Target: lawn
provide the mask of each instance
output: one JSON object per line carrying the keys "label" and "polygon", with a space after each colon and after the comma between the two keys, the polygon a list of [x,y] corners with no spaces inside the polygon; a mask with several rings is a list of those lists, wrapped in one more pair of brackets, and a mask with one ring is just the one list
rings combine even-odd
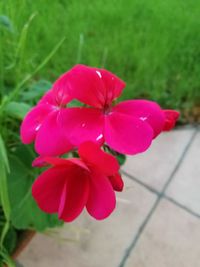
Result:
{"label": "lawn", "polygon": [[[127,83],[127,87],[122,98],[148,98],[159,102],[162,106],[181,109],[190,108],[200,103],[200,21],[199,17],[200,11],[200,2],[196,1],[168,0],[112,0],[108,1],[102,0],[94,1],[84,0],[80,1],[62,0],[33,0],[1,0],[0,5],[0,80],[1,92],[5,93],[14,88],[29,75],[32,74],[29,84],[42,78],[53,82],[59,75],[78,63],[82,63],[93,66],[104,67],[120,76]],[[35,71],[44,59],[47,59],[39,70]]]}

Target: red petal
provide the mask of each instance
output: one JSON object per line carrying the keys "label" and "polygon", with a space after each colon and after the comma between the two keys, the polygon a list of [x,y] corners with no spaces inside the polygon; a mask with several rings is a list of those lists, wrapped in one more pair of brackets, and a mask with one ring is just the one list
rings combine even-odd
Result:
{"label": "red petal", "polygon": [[176,122],[178,119],[180,115],[180,113],[178,111],[174,110],[163,110],[165,117],[165,124],[163,128],[164,131],[168,131],[175,127]]}
{"label": "red petal", "polygon": [[65,105],[71,101],[72,99],[69,95],[65,90],[64,88],[60,88],[59,85],[59,81],[60,80],[56,81],[53,87],[53,88],[46,92],[46,93],[41,99],[38,103],[38,105],[43,104],[47,104],[45,103],[52,105],[56,107],[59,107]]}
{"label": "red petal", "polygon": [[89,214],[93,217],[98,220],[100,220],[104,219],[110,215],[114,209],[116,205],[116,200],[114,191],[110,182],[108,178],[105,176],[97,172],[93,172],[91,175],[90,182],[90,188],[88,200],[86,207]]}
{"label": "red petal", "polygon": [[66,171],[66,167],[54,167],[43,172],[35,181],[32,187],[32,194],[38,205],[42,210],[49,213],[53,213],[57,212],[60,204],[60,199],[67,176],[68,171]]}
{"label": "red petal", "polygon": [[38,154],[42,155],[43,156],[55,156],[63,154],[67,152],[72,149],[72,146],[66,138],[64,132],[63,126],[61,120],[63,112],[63,108],[50,114],[46,119],[40,128],[37,135],[35,144],[35,148]]}
{"label": "red petal", "polygon": [[51,89],[47,91],[44,95],[39,101],[37,105],[46,104],[52,105],[53,106],[57,106],[56,100],[55,99],[54,94],[52,89]]}
{"label": "red petal", "polygon": [[97,143],[102,143],[103,141],[103,115],[100,110],[89,108],[69,108],[64,111],[62,118],[62,124],[65,128],[64,131],[67,138],[73,145],[78,146],[83,142],[91,140]]}
{"label": "red petal", "polygon": [[128,154],[132,155],[143,152],[150,146],[153,136],[153,131],[151,127],[148,123],[142,121],[138,118],[133,117],[125,115],[117,112],[113,112],[109,114],[109,115],[105,117],[105,124],[104,135],[106,143],[113,149],[118,152],[124,154]]}
{"label": "red petal", "polygon": [[72,172],[71,173],[67,181],[62,193],[59,210],[59,218],[64,220],[66,222],[70,222],[74,220],[82,211],[87,202],[89,189],[89,183],[88,176],[79,167]]}
{"label": "red petal", "polygon": [[122,90],[125,85],[125,83],[113,74],[105,70],[90,67],[82,65],[76,65],[76,66],[69,71],[69,72],[62,76],[61,81],[63,87],[67,87],[70,92],[71,96],[86,104],[94,107],[101,108],[107,104],[112,102],[112,100],[120,95]]}
{"label": "red petal", "polygon": [[48,165],[48,164],[45,159],[45,157],[41,156],[37,157],[37,158],[33,160],[32,165],[32,167],[43,167]]}
{"label": "red petal", "polygon": [[100,172],[108,176],[117,173],[120,167],[117,160],[116,161],[115,157],[109,154],[104,152],[98,145],[92,142],[85,142],[85,143],[80,144],[78,152],[80,157],[87,163],[89,163],[89,167],[91,165],[97,167]]}
{"label": "red petal", "polygon": [[123,190],[124,184],[123,180],[122,179],[120,174],[118,173],[114,175],[108,177],[112,185],[114,190],[117,191],[121,192]]}
{"label": "red petal", "polygon": [[39,129],[49,114],[53,111],[53,107],[47,104],[43,104],[35,107],[29,111],[27,115],[25,117],[21,125],[20,132],[21,138],[23,143],[27,144],[33,142]]}
{"label": "red petal", "polygon": [[94,68],[94,69],[98,74],[101,78],[103,82],[105,89],[105,97],[106,103],[104,104],[110,105],[114,99],[118,98],[121,94],[123,90],[126,85],[125,82],[112,73],[104,69],[102,69]]}
{"label": "red petal", "polygon": [[59,77],[53,85],[53,92],[54,92],[57,103],[59,103],[59,105],[64,105],[68,103],[73,99],[70,94],[70,89],[68,85],[69,85],[67,81],[68,81],[68,78],[69,72],[67,72],[65,73]]}
{"label": "red petal", "polygon": [[145,100],[129,100],[120,103],[116,105],[113,109],[113,110],[121,113],[139,118],[143,121],[144,121],[150,124],[154,131],[154,138],[162,131],[164,124],[164,116],[162,111],[160,107],[157,103],[151,101]]}

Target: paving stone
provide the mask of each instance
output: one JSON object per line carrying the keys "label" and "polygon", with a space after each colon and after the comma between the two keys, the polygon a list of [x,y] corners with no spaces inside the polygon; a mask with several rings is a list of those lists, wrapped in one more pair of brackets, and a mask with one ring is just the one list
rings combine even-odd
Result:
{"label": "paving stone", "polygon": [[199,258],[200,252],[200,220],[166,200],[162,200],[160,204],[150,220],[146,228],[142,234],[135,248],[132,252],[127,261],[124,267],[189,267],[200,266],[200,262]]}
{"label": "paving stone", "polygon": [[200,215],[200,130],[194,140],[181,165],[167,190],[166,194],[180,203]]}
{"label": "paving stone", "polygon": [[194,128],[182,128],[170,132],[166,132],[161,134],[158,138],[154,140],[149,150],[144,153],[134,156],[128,157],[126,162],[123,168],[127,173],[134,176],[143,182],[157,190],[161,191],[165,183],[169,177],[179,159],[183,152],[185,147],[189,141],[194,131]]}
{"label": "paving stone", "polygon": [[[99,222],[94,220],[85,213],[80,216],[74,223],[68,224],[56,235],[56,238],[50,238],[44,235],[38,234],[20,257],[19,260],[25,267],[51,267],[49,266],[63,267],[67,266],[72,267],[117,267],[125,251],[124,250],[131,241],[133,237],[137,232],[140,225],[147,214],[155,202],[156,196],[129,179],[125,178],[126,187],[123,193],[118,194],[118,201],[117,208],[113,214],[108,219]],[[75,240],[78,236],[78,240],[73,242],[68,241],[62,242],[61,239],[67,238],[71,238]]]}

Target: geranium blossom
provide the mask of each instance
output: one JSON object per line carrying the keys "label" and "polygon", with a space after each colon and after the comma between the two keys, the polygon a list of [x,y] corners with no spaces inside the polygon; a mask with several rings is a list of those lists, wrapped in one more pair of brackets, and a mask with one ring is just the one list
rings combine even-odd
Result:
{"label": "geranium blossom", "polygon": [[112,156],[102,151],[98,145],[91,142],[85,142],[87,143],[81,144],[78,151],[80,158],[73,158],[67,159],[48,157],[41,157],[34,161],[33,165],[43,165],[46,163],[54,166],[43,172],[35,181],[32,188],[32,194],[41,209],[48,213],[58,213],[59,218],[67,222],[74,220],[82,211],[85,207],[90,215],[99,220],[106,218],[115,209],[116,201],[114,190],[121,191],[123,187],[123,182],[118,172],[119,170],[119,165],[116,159]]}
{"label": "geranium blossom", "polygon": [[55,83],[54,90],[49,90],[38,103],[35,107],[30,110],[24,119],[22,123],[20,131],[22,140],[23,143],[28,144],[35,141],[35,148],[38,153],[42,155],[50,155],[55,156],[69,151],[72,147],[67,138],[66,139],[60,119],[62,116],[64,108],[71,99],[66,92],[63,95],[63,91]]}
{"label": "geranium blossom", "polygon": [[[41,174],[35,181],[32,188],[32,194],[41,209],[48,213],[58,213],[59,218],[67,222],[74,220],[82,211],[85,207],[91,216],[99,220],[106,218],[112,213],[116,204],[115,191],[123,191],[123,182],[119,172],[119,165],[117,159],[111,155],[104,152],[101,147],[105,143],[110,148],[120,153],[133,155],[145,151],[150,145],[153,139],[157,137],[163,130],[171,130],[179,116],[178,112],[174,110],[163,110],[156,102],[145,100],[128,100],[116,104],[116,100],[121,94],[125,86],[123,81],[107,70],[89,67],[82,65],[77,65],[69,71],[61,76],[53,85],[52,89],[48,91],[33,109],[26,115],[21,126],[21,139],[26,144],[35,141],[35,150],[40,156],[33,162],[33,166],[42,167],[50,164],[52,166]],[[78,149],[79,158],[62,158],[54,157]],[[84,107],[69,107],[69,102],[74,99],[83,103]]]}
{"label": "geranium blossom", "polygon": [[[130,100],[114,105],[114,100],[118,98],[121,94],[125,85],[123,81],[113,74],[106,70],[89,67],[82,65],[77,65],[68,72],[60,77],[57,82],[60,88],[63,88],[63,93],[71,96],[87,105],[87,107],[79,108],[65,109],[61,118],[67,139],[76,147],[83,142],[88,140],[105,142],[114,150],[124,154],[136,154],[145,151],[150,145],[153,139],[166,127],[166,122],[169,118],[159,105],[152,101],[142,100]],[[178,117],[173,117],[174,124]]]}

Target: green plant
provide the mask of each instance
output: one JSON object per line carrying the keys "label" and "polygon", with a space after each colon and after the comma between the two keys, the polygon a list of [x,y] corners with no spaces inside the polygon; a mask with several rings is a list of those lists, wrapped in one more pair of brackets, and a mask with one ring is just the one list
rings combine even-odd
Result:
{"label": "green plant", "polygon": [[169,0],[165,1],[159,0],[143,0],[109,1],[105,3],[103,0],[92,2],[88,0],[78,1],[48,1],[11,0],[0,2],[0,10],[4,16],[0,21],[1,25],[1,43],[0,58],[2,83],[6,89],[21,80],[34,71],[44,54],[59,42],[62,36],[66,36],[66,39],[56,55],[47,64],[45,70],[41,70],[34,78],[42,77],[48,80],[54,80],[62,73],[77,63],[81,63],[101,67],[103,66],[117,74],[127,81],[127,91],[124,98],[143,97],[156,100],[165,107],[170,107],[182,109],[198,105],[200,101],[200,80],[198,74],[200,70],[199,59],[199,18],[200,4],[193,1]]}
{"label": "green plant", "polygon": [[[41,212],[36,205],[31,195],[31,185],[38,172],[34,170],[30,170],[31,163],[35,155],[31,146],[25,148],[21,143],[19,137],[19,126],[21,121],[25,114],[43,93],[51,87],[51,83],[44,80],[39,81],[28,88],[27,84],[36,73],[42,69],[62,44],[64,40],[63,38],[55,47],[34,70],[21,81],[17,82],[13,86],[12,91],[9,87],[5,89],[5,84],[1,86],[0,111],[0,193],[0,264],[6,263],[10,267],[15,266],[14,262],[11,260],[10,256],[15,248],[18,241],[20,230],[31,229],[38,231],[43,231],[48,228],[57,226],[63,224],[54,216],[46,215]],[[22,49],[25,45],[30,23],[34,16],[31,16],[29,20],[25,25],[22,30],[16,50],[16,56],[13,62],[13,66],[17,65],[19,68],[21,63],[17,58],[20,53],[20,60],[22,57],[21,53]],[[5,16],[1,16],[0,21],[5,29],[13,34],[13,28],[9,19]]]}

